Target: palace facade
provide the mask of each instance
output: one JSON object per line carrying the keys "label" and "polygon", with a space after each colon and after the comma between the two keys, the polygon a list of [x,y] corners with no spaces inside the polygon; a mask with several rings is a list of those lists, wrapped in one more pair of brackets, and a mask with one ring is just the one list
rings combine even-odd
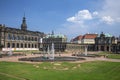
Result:
{"label": "palace facade", "polygon": [[4,25],[0,25],[0,46],[2,50],[2,51],[6,51],[13,50],[13,51],[18,50],[39,50],[40,39],[44,36],[44,33],[43,32],[33,31],[27,30],[26,18],[24,16],[22,21],[21,28],[21,29],[7,27]]}
{"label": "palace facade", "polygon": [[120,38],[119,40],[115,37],[107,33],[108,34],[104,34],[103,31],[100,35],[96,34],[87,34],[78,36],[71,40],[71,44],[72,43],[78,44],[84,47],[85,45],[88,46],[88,51],[106,51],[118,53],[120,52]]}
{"label": "palace facade", "polygon": [[45,36],[42,40],[42,50],[48,51],[47,50],[48,46],[50,49],[53,42],[54,44],[55,51],[61,51],[61,52],[65,51],[67,42],[67,37],[65,35],[61,34],[54,34],[54,32],[51,33],[53,34],[49,34]]}
{"label": "palace facade", "polygon": [[96,49],[94,50],[101,51],[110,51],[108,52],[115,51],[116,50],[117,40],[118,39],[113,36],[109,34],[105,34],[102,32],[99,36],[95,38],[95,47]]}
{"label": "palace facade", "polygon": [[71,43],[84,44],[95,44],[95,38],[99,35],[97,34],[92,34],[88,33],[84,35],[80,35],[71,40]]}

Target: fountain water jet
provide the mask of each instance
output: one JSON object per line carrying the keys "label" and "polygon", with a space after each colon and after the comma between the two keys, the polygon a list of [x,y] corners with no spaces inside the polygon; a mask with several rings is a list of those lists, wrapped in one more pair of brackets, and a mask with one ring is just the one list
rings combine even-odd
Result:
{"label": "fountain water jet", "polygon": [[85,56],[87,56],[87,46],[85,46]]}
{"label": "fountain water jet", "polygon": [[[48,52],[44,53],[42,57],[35,57],[23,58],[19,58],[20,61],[33,61],[38,62],[43,61],[41,62],[48,61],[72,61],[85,60],[84,58],[73,57],[69,56],[67,57],[68,56],[64,57],[66,56],[61,57],[63,56],[55,57],[54,54],[55,54],[54,43],[52,43],[51,47],[51,51],[49,48],[49,47],[48,45],[47,51]],[[47,53],[48,56],[46,58],[45,54]]]}
{"label": "fountain water jet", "polygon": [[12,56],[13,52],[12,54],[12,49],[11,47],[8,53],[8,56]]}
{"label": "fountain water jet", "polygon": [[50,52],[49,45],[47,49],[48,59],[50,56]]}
{"label": "fountain water jet", "polygon": [[54,60],[55,49],[54,48],[54,43],[52,43],[51,50],[50,54],[49,59]]}

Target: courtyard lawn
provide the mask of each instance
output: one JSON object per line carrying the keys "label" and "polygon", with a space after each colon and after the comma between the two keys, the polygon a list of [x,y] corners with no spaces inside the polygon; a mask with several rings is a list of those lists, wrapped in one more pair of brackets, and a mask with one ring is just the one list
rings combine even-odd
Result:
{"label": "courtyard lawn", "polygon": [[108,57],[106,58],[115,59],[120,59],[120,54],[113,53],[107,52],[100,52],[99,55],[106,55]]}
{"label": "courtyard lawn", "polygon": [[108,58],[115,59],[120,59],[120,54],[110,54],[109,53]]}
{"label": "courtyard lawn", "polygon": [[77,63],[61,62],[44,62],[40,64],[34,64],[22,63],[6,62],[0,62],[0,80],[120,80],[120,63],[118,62],[109,62],[99,61],[95,61],[93,62]]}

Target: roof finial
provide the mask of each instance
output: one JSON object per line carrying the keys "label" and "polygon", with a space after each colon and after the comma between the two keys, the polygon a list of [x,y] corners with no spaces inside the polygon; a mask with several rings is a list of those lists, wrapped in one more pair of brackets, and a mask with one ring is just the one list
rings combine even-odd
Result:
{"label": "roof finial", "polygon": [[52,29],[52,35],[54,35],[54,31]]}
{"label": "roof finial", "polygon": [[25,10],[24,13],[23,18],[25,18]]}
{"label": "roof finial", "polygon": [[24,8],[24,13],[23,17],[25,17],[25,10]]}

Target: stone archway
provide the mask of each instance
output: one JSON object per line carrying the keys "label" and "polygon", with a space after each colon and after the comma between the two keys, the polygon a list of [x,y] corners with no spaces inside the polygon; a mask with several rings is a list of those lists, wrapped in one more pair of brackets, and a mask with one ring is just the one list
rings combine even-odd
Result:
{"label": "stone archway", "polygon": [[10,48],[11,44],[10,46],[10,43],[7,43],[7,48]]}
{"label": "stone archway", "polygon": [[101,51],[105,51],[104,48],[104,46],[101,46]]}

